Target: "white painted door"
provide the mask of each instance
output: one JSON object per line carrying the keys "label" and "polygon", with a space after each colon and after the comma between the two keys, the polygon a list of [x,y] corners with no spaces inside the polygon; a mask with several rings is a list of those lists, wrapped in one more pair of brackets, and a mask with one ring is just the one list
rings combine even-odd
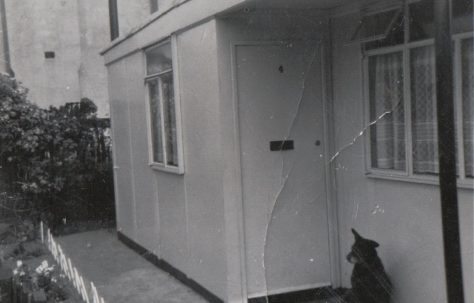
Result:
{"label": "white painted door", "polygon": [[[330,268],[325,176],[324,135],[320,51],[318,44],[301,43],[277,44],[239,45],[235,47],[237,94],[241,155],[247,283],[249,297],[307,289],[330,284]],[[270,141],[291,140],[294,148],[282,151],[270,151]]]}

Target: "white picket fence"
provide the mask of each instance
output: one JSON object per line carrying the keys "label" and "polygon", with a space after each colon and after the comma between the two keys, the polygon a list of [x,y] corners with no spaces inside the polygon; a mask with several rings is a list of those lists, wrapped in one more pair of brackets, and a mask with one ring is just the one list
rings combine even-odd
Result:
{"label": "white picket fence", "polygon": [[86,303],[105,303],[104,299],[99,295],[98,291],[93,282],[90,282],[90,287],[87,287],[83,277],[78,271],[76,267],[73,264],[70,258],[66,256],[66,255],[61,247],[54,238],[49,228],[42,222],[40,222],[40,229],[41,241],[48,249],[57,263],[58,263],[65,276],[70,280],[74,287],[82,298]]}

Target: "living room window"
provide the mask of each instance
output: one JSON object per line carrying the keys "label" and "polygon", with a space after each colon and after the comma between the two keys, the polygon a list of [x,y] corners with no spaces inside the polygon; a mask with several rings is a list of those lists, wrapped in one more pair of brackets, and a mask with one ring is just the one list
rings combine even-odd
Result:
{"label": "living room window", "polygon": [[148,93],[148,101],[150,133],[150,165],[155,168],[177,173],[183,173],[182,147],[181,147],[180,112],[176,83],[175,68],[176,64],[175,45],[174,39],[170,39],[149,48],[145,50],[146,62],[146,74],[145,81]]}
{"label": "living room window", "polygon": [[[368,160],[368,169],[371,174],[380,175],[416,178],[428,180],[438,174],[436,91],[435,66],[433,0],[422,0],[420,1],[407,1],[399,18],[400,22],[395,22],[384,38],[375,41],[363,42],[365,74],[365,92],[368,102],[366,113],[367,121],[371,126],[367,142]],[[457,168],[460,182],[471,183],[466,179],[474,177],[474,79],[473,75],[474,67],[472,0],[452,0],[453,43],[455,86]]]}

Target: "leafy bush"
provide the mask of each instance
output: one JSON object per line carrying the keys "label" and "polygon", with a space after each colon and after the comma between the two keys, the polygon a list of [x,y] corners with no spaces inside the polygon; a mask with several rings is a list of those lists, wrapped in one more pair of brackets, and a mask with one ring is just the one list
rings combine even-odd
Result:
{"label": "leafy bush", "polygon": [[109,122],[96,116],[97,107],[91,100],[84,98],[79,102],[66,104],[57,108],[42,109],[27,99],[27,90],[7,75],[0,75],[0,159],[8,189],[12,195],[19,194],[22,198],[33,202],[33,209],[38,213],[46,214],[51,224],[55,225],[65,218],[74,216],[78,219],[92,219],[102,216],[113,217],[113,188],[109,138],[106,134]]}

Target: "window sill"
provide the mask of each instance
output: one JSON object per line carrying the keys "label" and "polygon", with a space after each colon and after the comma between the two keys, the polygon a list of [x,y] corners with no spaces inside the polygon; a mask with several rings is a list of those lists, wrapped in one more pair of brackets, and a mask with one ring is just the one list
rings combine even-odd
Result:
{"label": "window sill", "polygon": [[[414,176],[404,176],[392,174],[386,173],[388,174],[369,172],[367,172],[366,175],[369,178],[374,179],[378,179],[395,181],[411,183],[425,184],[428,185],[439,186],[439,181],[436,177],[416,175]],[[458,189],[474,189],[474,180],[470,179],[466,179],[464,180],[458,180],[457,185]]]}
{"label": "window sill", "polygon": [[182,168],[178,167],[165,166],[165,165],[158,163],[150,163],[149,165],[153,170],[167,172],[167,173],[171,173],[179,175],[184,175],[184,172]]}

